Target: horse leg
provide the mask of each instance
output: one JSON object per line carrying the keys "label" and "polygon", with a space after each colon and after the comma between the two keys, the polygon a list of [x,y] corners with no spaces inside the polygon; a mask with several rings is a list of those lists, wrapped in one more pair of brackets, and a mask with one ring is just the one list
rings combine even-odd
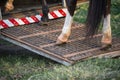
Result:
{"label": "horse leg", "polygon": [[56,43],[59,44],[61,44],[67,42],[68,39],[71,33],[71,27],[73,20],[73,18],[69,13],[68,11],[65,19],[65,22],[63,27],[62,32],[59,36]]}
{"label": "horse leg", "polygon": [[67,9],[67,13],[64,24],[62,31],[62,32],[59,36],[57,40],[56,44],[60,44],[65,43],[67,42],[69,37],[71,33],[71,26],[73,21],[73,17],[76,5],[77,0],[66,0]]}
{"label": "horse leg", "polygon": [[111,30],[110,21],[110,8],[111,0],[107,0],[107,4],[106,9],[104,14],[104,18],[103,29],[103,34],[102,41],[101,41],[103,44],[103,49],[108,48],[111,46],[112,40]]}
{"label": "horse leg", "polygon": [[42,11],[43,15],[41,19],[43,22],[48,22],[49,21],[48,16],[49,9],[47,4],[46,0],[42,0]]}
{"label": "horse leg", "polygon": [[7,0],[5,7],[5,12],[6,12],[10,11],[14,9],[13,2],[15,0]]}

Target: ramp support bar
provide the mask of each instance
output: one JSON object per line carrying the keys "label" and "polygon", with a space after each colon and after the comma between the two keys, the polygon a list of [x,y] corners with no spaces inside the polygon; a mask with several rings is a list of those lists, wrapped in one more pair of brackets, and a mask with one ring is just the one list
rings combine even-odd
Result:
{"label": "ramp support bar", "polygon": [[37,54],[45,57],[53,60],[66,66],[70,66],[72,63],[65,61],[55,57],[49,55],[44,53],[44,52],[34,49],[27,45],[26,45],[14,40],[1,35],[0,38],[1,38],[14,44],[22,47],[35,53],[37,53]]}

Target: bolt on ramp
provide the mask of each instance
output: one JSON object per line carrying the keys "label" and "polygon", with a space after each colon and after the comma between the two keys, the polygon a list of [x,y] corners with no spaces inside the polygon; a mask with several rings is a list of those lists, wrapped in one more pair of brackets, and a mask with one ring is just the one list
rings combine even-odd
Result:
{"label": "bolt on ramp", "polygon": [[36,53],[43,56],[51,59],[55,61],[63,64],[68,66],[69,65],[76,63],[77,61],[86,59],[90,57],[96,56],[101,54],[105,54],[110,52],[119,51],[120,54],[120,38],[113,38],[113,43],[112,48],[108,49],[110,50],[102,51],[100,50],[101,44],[101,34],[98,34],[94,36],[95,37],[89,39],[85,39],[85,27],[83,24],[73,23],[72,28],[72,33],[70,37],[68,42],[65,44],[59,45],[55,45],[57,38],[60,35],[64,21],[64,18],[62,18],[60,19],[51,20],[49,23],[49,26],[44,26],[39,23],[29,24],[31,25],[25,25],[18,27],[14,27],[7,29],[5,29],[1,30],[1,37],[6,40],[20,46]]}

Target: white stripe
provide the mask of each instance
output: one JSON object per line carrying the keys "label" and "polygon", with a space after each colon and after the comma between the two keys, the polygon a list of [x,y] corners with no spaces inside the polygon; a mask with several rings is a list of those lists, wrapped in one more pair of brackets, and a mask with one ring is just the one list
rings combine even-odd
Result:
{"label": "white stripe", "polygon": [[3,26],[0,25],[0,29],[3,29]]}
{"label": "white stripe", "polygon": [[[10,27],[15,26],[8,18],[7,20],[3,20],[3,22],[7,24],[9,28]],[[20,25],[24,25],[25,24],[21,19],[17,18],[13,19]],[[59,17],[63,17],[63,15],[57,10],[53,12]],[[30,17],[26,17],[26,18],[30,23],[34,23],[35,22],[34,19],[33,19]],[[41,17],[43,16],[40,15],[35,15],[36,18],[40,21],[41,21]],[[49,13],[48,15],[49,19],[54,19],[54,17]],[[59,10],[62,10],[66,15],[67,9],[66,8],[62,9]],[[0,29],[4,28],[1,24],[0,26]]]}
{"label": "white stripe", "polygon": [[34,23],[35,21],[30,17],[26,17],[26,18],[29,22],[30,23]]}
{"label": "white stripe", "polygon": [[8,20],[3,20],[4,24],[5,23],[10,27],[14,26],[15,25]]}
{"label": "white stripe", "polygon": [[59,17],[63,17],[63,15],[58,11],[54,11],[55,14]]}
{"label": "white stripe", "polygon": [[13,19],[20,25],[24,25],[25,24],[21,19],[15,18],[17,19]]}
{"label": "white stripe", "polygon": [[48,17],[49,15],[49,19],[54,19],[54,18],[49,12]]}
{"label": "white stripe", "polygon": [[41,17],[43,16],[40,15],[36,15],[35,17],[40,21],[41,21]]}
{"label": "white stripe", "polygon": [[67,13],[67,9],[65,8],[63,9],[62,9],[64,13]]}

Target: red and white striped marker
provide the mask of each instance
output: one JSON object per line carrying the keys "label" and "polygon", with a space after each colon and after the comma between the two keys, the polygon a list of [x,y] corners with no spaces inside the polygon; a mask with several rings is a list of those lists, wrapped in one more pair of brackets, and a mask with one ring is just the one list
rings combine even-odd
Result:
{"label": "red and white striped marker", "polygon": [[[0,20],[0,29],[2,29],[16,26],[25,25],[37,22],[41,21],[42,14],[37,15],[28,17],[21,18],[17,18],[2,20]],[[51,12],[48,14],[49,18],[50,19],[54,19],[62,17],[65,17],[66,15],[67,9],[65,8],[63,9],[56,10],[52,12]]]}

